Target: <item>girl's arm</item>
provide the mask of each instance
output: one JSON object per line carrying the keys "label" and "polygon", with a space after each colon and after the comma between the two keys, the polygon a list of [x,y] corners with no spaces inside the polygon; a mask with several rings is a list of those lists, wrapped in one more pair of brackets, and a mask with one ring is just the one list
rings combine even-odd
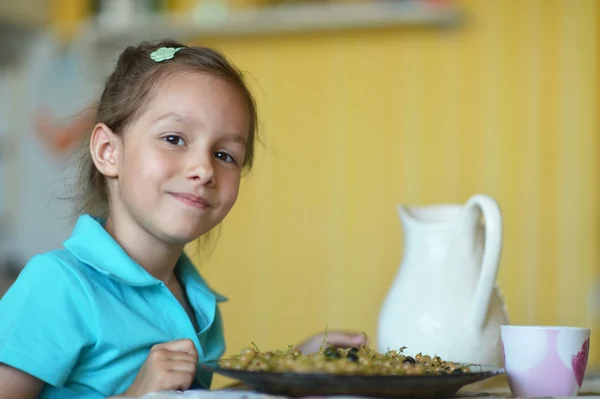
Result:
{"label": "girl's arm", "polygon": [[[83,350],[94,343],[94,328],[97,310],[93,306],[87,290],[89,284],[79,270],[64,263],[59,255],[49,253],[42,255],[37,255],[30,260],[20,273],[18,278],[0,300],[0,382],[0,399],[19,399],[36,398],[41,390],[40,386],[46,384],[59,387],[66,383]],[[78,396],[64,394],[61,398],[75,398]]]}
{"label": "girl's arm", "polygon": [[0,364],[0,399],[36,399],[40,393],[43,387],[43,382],[40,380],[24,372],[4,364]]}

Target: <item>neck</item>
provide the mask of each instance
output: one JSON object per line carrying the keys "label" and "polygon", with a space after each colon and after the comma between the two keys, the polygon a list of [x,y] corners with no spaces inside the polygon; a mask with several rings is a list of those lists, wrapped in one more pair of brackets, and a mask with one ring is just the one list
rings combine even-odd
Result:
{"label": "neck", "polygon": [[173,278],[176,264],[183,250],[184,246],[164,243],[133,221],[109,216],[105,225],[106,230],[119,244],[132,259],[141,266],[153,276],[162,281],[168,286]]}

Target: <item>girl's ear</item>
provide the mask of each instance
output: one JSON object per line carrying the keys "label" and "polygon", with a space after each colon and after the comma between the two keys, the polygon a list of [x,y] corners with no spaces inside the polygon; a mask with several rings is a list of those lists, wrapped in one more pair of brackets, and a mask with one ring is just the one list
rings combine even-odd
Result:
{"label": "girl's ear", "polygon": [[90,139],[90,151],[95,165],[102,174],[107,177],[118,177],[118,152],[120,149],[120,140],[108,126],[102,123],[100,123],[95,126]]}

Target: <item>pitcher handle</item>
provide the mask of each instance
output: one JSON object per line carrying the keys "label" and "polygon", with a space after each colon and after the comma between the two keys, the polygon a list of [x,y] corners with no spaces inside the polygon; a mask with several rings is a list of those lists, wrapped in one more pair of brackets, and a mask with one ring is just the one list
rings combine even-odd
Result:
{"label": "pitcher handle", "polygon": [[472,301],[467,327],[474,331],[479,331],[483,328],[486,316],[489,308],[489,304],[495,284],[499,265],[502,246],[502,217],[500,208],[497,202],[492,198],[486,195],[479,194],[472,197],[466,203],[466,208],[476,207],[481,209],[485,222],[485,244],[479,278]]}

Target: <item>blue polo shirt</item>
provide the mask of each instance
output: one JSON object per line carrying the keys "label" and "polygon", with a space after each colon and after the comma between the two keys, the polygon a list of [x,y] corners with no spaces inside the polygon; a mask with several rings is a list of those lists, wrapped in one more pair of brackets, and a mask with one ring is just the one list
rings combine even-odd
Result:
{"label": "blue polo shirt", "polygon": [[[186,291],[197,320],[199,331],[195,329],[184,309],[166,286],[131,259],[115,240],[107,233],[100,221],[84,214],[78,220],[71,237],[63,243],[65,248],[35,256],[28,263],[14,284],[0,301],[0,363],[4,363],[37,377],[46,383],[39,398],[102,398],[123,392],[129,387],[147,357],[152,345],[189,337],[195,344],[201,360],[218,359],[225,349],[221,317],[217,303],[227,300],[209,288],[186,255],[182,253],[175,270]],[[210,387],[212,375],[198,366],[194,387]]]}

